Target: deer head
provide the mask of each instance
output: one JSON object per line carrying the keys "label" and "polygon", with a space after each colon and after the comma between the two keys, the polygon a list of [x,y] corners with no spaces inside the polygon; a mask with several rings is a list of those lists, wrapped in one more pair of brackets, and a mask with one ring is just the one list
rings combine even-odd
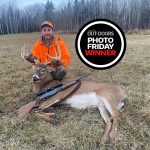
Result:
{"label": "deer head", "polygon": [[[53,75],[51,74],[55,73],[56,69],[56,67],[51,67],[54,66],[54,65],[57,66],[61,65],[59,64],[53,64],[56,63],[60,62],[61,53],[60,50],[59,46],[57,44],[58,48],[58,53],[57,53],[55,48],[55,52],[56,56],[54,57],[51,56],[47,54],[45,54],[53,60],[49,62],[47,61],[44,63],[40,63],[38,58],[33,57],[31,53],[29,53],[29,50],[24,47],[22,48],[21,53],[22,58],[30,62],[31,62],[31,59],[33,63],[36,63],[33,66],[33,75],[32,79],[34,87],[34,91],[37,93],[42,90],[45,86],[46,85],[52,81],[54,82],[53,77]],[[53,65],[51,66],[49,65]]]}
{"label": "deer head", "polygon": [[44,83],[48,81],[53,80],[52,74],[51,74],[54,70],[55,72],[55,68],[50,67],[46,64],[43,64],[39,63],[33,66],[33,78],[32,76],[33,83],[38,83],[36,84],[40,83]]}

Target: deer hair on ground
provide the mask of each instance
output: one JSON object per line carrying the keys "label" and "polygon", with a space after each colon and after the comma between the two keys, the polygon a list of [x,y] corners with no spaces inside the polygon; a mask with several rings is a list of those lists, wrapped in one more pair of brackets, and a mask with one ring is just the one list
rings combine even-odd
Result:
{"label": "deer hair on ground", "polygon": [[[81,87],[80,87],[76,93],[68,98],[61,103],[64,104],[69,104],[71,107],[79,109],[94,108],[98,108],[99,111],[106,125],[105,126],[104,132],[101,138],[100,139],[100,143],[105,144],[108,139],[112,140],[115,138],[117,131],[119,115],[118,111],[124,104],[123,100],[125,100],[127,96],[123,89],[119,86],[108,83],[103,83],[95,81],[82,81]],[[33,79],[34,91],[38,93],[43,91],[49,87],[52,87],[57,84],[58,81],[54,80],[53,79],[51,73],[53,70],[52,68],[48,66],[48,63],[43,64],[39,63],[37,63],[34,68],[33,77]],[[59,98],[59,96],[61,97],[62,92],[56,94]],[[65,92],[67,92],[66,89]]]}

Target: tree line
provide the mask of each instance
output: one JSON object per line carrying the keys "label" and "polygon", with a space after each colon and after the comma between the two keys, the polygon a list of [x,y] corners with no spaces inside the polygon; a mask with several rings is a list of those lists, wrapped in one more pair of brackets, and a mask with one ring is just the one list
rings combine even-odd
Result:
{"label": "tree line", "polygon": [[47,0],[46,4],[36,4],[28,6],[24,8],[20,9],[10,4],[6,7],[0,6],[0,35],[7,34],[19,33],[28,32],[35,32],[40,31],[40,24],[45,20],[51,20],[55,27],[55,30],[70,32],[77,32],[83,24],[90,20],[100,18],[107,19],[111,20],[115,22],[125,31],[136,29],[150,29],[150,0],[76,0],[70,1],[62,7],[56,9],[52,1]]}

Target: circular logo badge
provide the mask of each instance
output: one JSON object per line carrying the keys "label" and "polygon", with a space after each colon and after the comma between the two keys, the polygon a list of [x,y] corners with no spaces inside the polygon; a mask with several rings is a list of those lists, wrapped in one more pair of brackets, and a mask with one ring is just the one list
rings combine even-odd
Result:
{"label": "circular logo badge", "polygon": [[113,22],[109,20],[103,19],[97,19],[89,22],[82,26],[77,35],[76,40],[76,51],[79,57],[83,63],[90,67],[97,69],[106,69],[112,67],[118,63],[122,58],[125,52],[126,46],[126,41],[125,36],[123,32],[119,26]]}

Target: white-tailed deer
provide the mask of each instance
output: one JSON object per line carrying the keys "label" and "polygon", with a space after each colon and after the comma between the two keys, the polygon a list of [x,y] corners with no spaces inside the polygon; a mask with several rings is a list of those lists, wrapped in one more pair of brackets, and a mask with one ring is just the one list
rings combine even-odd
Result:
{"label": "white-tailed deer", "polygon": [[[125,92],[119,86],[108,83],[103,83],[95,81],[82,81],[82,83],[80,87],[77,92],[60,103],[65,104],[69,104],[71,107],[79,109],[94,108],[98,108],[102,117],[104,120],[106,124],[104,132],[100,140],[100,143],[104,143],[109,139],[113,140],[115,136],[117,131],[118,121],[118,110],[124,105],[123,101],[127,96]],[[52,87],[59,81],[53,80],[52,74],[53,70],[53,69],[47,65],[50,63],[40,64],[42,63],[37,63],[34,67],[33,79],[34,91],[37,93],[41,92],[50,87]],[[64,90],[66,91],[61,91],[54,96],[49,99],[58,99],[56,98],[61,97],[66,93],[67,93],[69,89]],[[44,117],[48,118],[48,115]],[[22,54],[23,56],[23,51]]]}

